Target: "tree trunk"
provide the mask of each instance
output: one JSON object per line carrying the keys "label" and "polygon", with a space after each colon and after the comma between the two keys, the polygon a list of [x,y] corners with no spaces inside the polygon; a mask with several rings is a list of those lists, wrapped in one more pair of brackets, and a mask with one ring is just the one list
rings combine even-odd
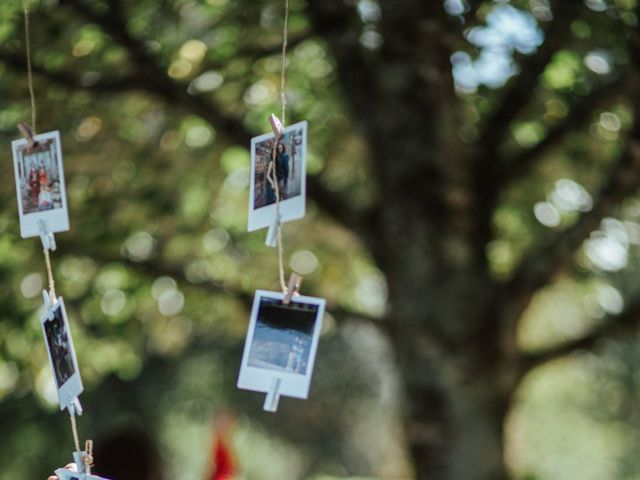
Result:
{"label": "tree trunk", "polygon": [[[484,262],[474,257],[475,246],[466,244],[463,238],[447,232],[447,213],[424,215],[422,198],[413,189],[413,194],[397,194],[386,202],[381,214],[376,259],[388,278],[390,311],[389,316],[391,334],[404,387],[404,418],[410,452],[414,465],[416,479],[424,480],[498,480],[506,478],[502,455],[502,437],[503,423],[515,382],[509,375],[499,333],[500,313],[494,307],[496,285],[487,272]],[[425,219],[439,218],[435,224]]]}
{"label": "tree trunk", "polygon": [[[464,304],[464,294],[452,282],[444,280],[437,289],[431,286],[432,292],[424,291],[420,297],[411,298],[401,295],[391,300],[395,307],[392,313],[399,320],[393,337],[404,388],[404,417],[409,449],[413,460],[416,479],[443,480],[498,480],[506,478],[502,456],[502,439],[503,423],[513,385],[504,386],[496,336],[473,328],[466,329],[460,325],[473,325],[475,319],[482,316],[482,308],[461,317],[454,307]],[[442,322],[450,324],[449,335],[433,334],[429,327]],[[405,316],[412,315],[413,322]]]}
{"label": "tree trunk", "polygon": [[503,399],[496,398],[490,383],[481,376],[466,384],[459,384],[444,386],[414,386],[407,382],[407,402],[406,429],[409,448],[414,464],[416,480],[499,480],[507,478],[503,465],[502,452],[502,411]]}

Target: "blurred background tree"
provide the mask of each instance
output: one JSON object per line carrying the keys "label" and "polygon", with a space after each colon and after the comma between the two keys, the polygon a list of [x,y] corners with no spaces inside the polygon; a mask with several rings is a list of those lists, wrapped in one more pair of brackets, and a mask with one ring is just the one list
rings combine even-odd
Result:
{"label": "blurred background tree", "polygon": [[[310,120],[308,212],[304,220],[285,225],[286,264],[306,276],[303,293],[328,298],[328,309],[309,401],[283,400],[276,416],[261,412],[262,396],[234,388],[252,293],[255,288],[277,288],[276,254],[264,246],[264,232],[246,233],[250,137],[268,130],[267,114],[277,110],[283,2],[260,0],[33,0],[31,26],[39,131],[61,130],[72,230],[59,236],[54,261],[59,293],[66,299],[86,390],[80,433],[100,441],[124,426],[144,428],[158,444],[166,478],[202,479],[207,473],[215,414],[232,408],[239,416],[234,442],[243,479],[284,479],[349,477],[441,479],[626,479],[639,477],[640,424],[637,331],[640,319],[638,272],[640,153],[640,47],[637,0],[548,1],[291,0],[287,95],[290,121]],[[56,413],[54,388],[39,328],[40,294],[45,282],[38,239],[20,240],[9,152],[17,121],[30,119],[20,0],[0,4],[0,135],[5,146],[5,180],[0,217],[0,479],[41,478],[69,460],[72,443],[66,414]]]}

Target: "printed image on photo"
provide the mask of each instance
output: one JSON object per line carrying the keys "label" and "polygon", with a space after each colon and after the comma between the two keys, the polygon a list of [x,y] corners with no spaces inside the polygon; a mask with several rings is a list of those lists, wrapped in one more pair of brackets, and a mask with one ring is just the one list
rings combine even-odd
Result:
{"label": "printed image on photo", "polygon": [[22,204],[22,211],[24,215],[31,213],[62,208],[59,160],[57,156],[57,145],[54,139],[39,141],[37,146],[31,151],[27,144],[19,148],[18,152],[17,171],[20,189],[20,196]]}
{"label": "printed image on photo", "polygon": [[303,138],[303,127],[285,133],[281,138],[276,148],[275,165],[273,158],[273,152],[274,138],[264,140],[255,144],[254,204],[253,208],[257,209],[276,203],[276,193],[275,186],[269,180],[269,176],[273,176],[271,169],[275,170],[281,201],[301,195],[302,167],[301,149]]}
{"label": "printed image on photo", "polygon": [[64,321],[61,308],[54,309],[54,318],[44,322],[44,327],[48,348],[50,352],[53,363],[56,383],[59,389],[75,372],[69,340]]}
{"label": "printed image on photo", "polygon": [[300,374],[305,375],[312,343],[314,328],[319,305],[292,302],[288,305],[282,304],[281,300],[263,298],[260,304],[252,343],[249,355],[248,366]]}

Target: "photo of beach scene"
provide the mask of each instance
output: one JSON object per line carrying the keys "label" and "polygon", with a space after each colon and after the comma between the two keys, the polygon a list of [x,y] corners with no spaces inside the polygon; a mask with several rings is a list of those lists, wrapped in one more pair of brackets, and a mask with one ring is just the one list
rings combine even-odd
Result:
{"label": "photo of beach scene", "polygon": [[319,306],[314,304],[307,304],[293,301],[287,305],[283,304],[281,300],[262,298],[259,309],[248,361],[249,366],[304,375],[307,373],[307,368]]}

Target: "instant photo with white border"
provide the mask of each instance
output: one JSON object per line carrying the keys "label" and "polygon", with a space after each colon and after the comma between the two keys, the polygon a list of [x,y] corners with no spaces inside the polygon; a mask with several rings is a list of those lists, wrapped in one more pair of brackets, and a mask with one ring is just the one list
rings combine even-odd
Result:
{"label": "instant photo with white border", "polygon": [[83,392],[83,386],[64,304],[63,297],[58,297],[56,303],[51,305],[44,313],[41,319],[41,324],[50,364],[57,390],[61,411],[66,408]]}
{"label": "instant photo with white border", "polygon": [[37,144],[34,149],[30,149],[26,139],[20,139],[12,141],[14,170],[21,234],[23,238],[37,236],[40,232],[38,224],[40,220],[44,221],[49,232],[53,233],[70,230],[61,147],[60,134],[58,130],[33,136],[34,140]]}
{"label": "instant photo with white border", "polygon": [[275,379],[280,379],[278,394],[303,399],[308,397],[325,307],[325,300],[321,298],[302,296],[294,296],[288,306],[282,303],[284,295],[280,292],[256,290],[237,386],[242,389],[268,393]]}
{"label": "instant photo with white border", "polygon": [[[276,159],[276,174],[281,196],[280,207],[281,223],[302,218],[305,214],[306,184],[307,130],[308,123],[304,121],[289,126],[283,129],[283,134],[278,148],[284,147],[284,151],[278,153],[286,157],[288,161],[280,163]],[[248,231],[252,231],[269,226],[274,222],[276,214],[276,196],[274,188],[267,179],[268,166],[272,161],[272,150],[275,136],[272,132],[252,138],[251,145],[250,193],[249,200]]]}

